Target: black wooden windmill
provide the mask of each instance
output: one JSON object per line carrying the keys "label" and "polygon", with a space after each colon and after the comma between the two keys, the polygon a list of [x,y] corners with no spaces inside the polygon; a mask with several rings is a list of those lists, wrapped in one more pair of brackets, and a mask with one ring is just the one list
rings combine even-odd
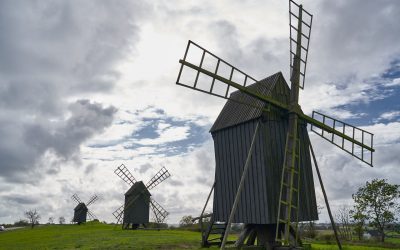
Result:
{"label": "black wooden windmill", "polygon": [[114,171],[117,176],[118,176],[130,186],[129,190],[125,194],[125,200],[123,205],[113,212],[113,214],[117,220],[118,225],[122,219],[122,229],[137,229],[141,224],[145,227],[148,222],[149,224],[149,212],[151,206],[155,219],[155,223],[163,223],[168,215],[168,212],[158,203],[152,198],[149,191],[171,176],[168,171],[164,166],[146,185],[141,181],[136,181],[136,180],[128,169],[123,164]]}
{"label": "black wooden windmill", "polygon": [[77,194],[74,194],[71,198],[78,203],[76,207],[74,209],[74,216],[72,221],[78,224],[79,225],[82,223],[86,222],[88,215],[90,220],[92,220],[97,219],[95,215],[88,209],[88,207],[99,199],[97,195],[93,195],[89,200],[87,203],[82,202],[80,198],[79,198]]}
{"label": "black wooden windmill", "polygon": [[290,46],[290,88],[280,72],[259,81],[243,72],[190,40],[188,43],[178,76],[177,84],[228,100],[211,129],[214,142],[216,164],[215,181],[199,220],[204,217],[204,210],[214,189],[213,212],[211,216],[211,226],[203,231],[202,239],[203,247],[213,243],[208,238],[216,224],[223,229],[217,243],[224,249],[231,223],[244,223],[245,227],[235,244],[237,246],[258,244],[267,248],[284,249],[301,246],[298,236],[298,221],[318,220],[311,159],[312,158],[317,172],[333,227],[334,225],[322,181],[307,130],[307,124],[311,124],[311,130],[368,165],[372,166],[373,142],[373,134],[317,112],[313,112],[312,117],[303,113],[298,102],[300,88],[304,89],[305,75],[312,21],[312,15],[293,1],[289,0]]}

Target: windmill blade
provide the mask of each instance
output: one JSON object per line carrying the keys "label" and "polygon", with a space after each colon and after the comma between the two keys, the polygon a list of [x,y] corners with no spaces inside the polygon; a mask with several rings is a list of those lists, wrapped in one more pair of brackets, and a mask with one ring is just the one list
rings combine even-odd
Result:
{"label": "windmill blade", "polygon": [[129,185],[132,186],[136,181],[136,180],[131,173],[126,167],[124,164],[122,164],[113,172]]}
{"label": "windmill blade", "polygon": [[[245,87],[258,81],[248,75],[195,43],[189,40],[185,53],[184,58],[180,60],[181,66],[176,84],[205,93],[226,99],[230,99],[231,91],[238,90],[249,95],[274,106],[281,109],[288,110],[288,106],[268,96],[261,95]],[[239,102],[246,103],[239,100],[233,100]]]}
{"label": "windmill blade", "polygon": [[[303,9],[304,8],[291,0],[289,0],[289,14],[290,36],[290,75],[293,76],[293,71],[296,69],[295,64],[298,63],[297,67],[300,72],[297,72],[300,78],[299,81],[299,87],[304,90],[304,86],[306,70],[308,54],[312,23],[313,15]],[[299,47],[299,57],[296,53]],[[299,35],[301,39],[298,39]]]}
{"label": "windmill blade", "polygon": [[119,224],[121,221],[123,217],[124,211],[124,205],[122,205],[118,208],[112,213],[115,218],[117,219],[117,223],[115,224]]}
{"label": "windmill blade", "polygon": [[89,210],[88,209],[87,213],[90,219],[90,220],[94,220],[98,218]]}
{"label": "windmill blade", "polygon": [[165,167],[161,167],[163,168],[155,175],[154,176],[146,185],[147,189],[150,190],[165,180],[171,176],[167,169]]}
{"label": "windmill blade", "polygon": [[99,199],[97,195],[93,195],[89,200],[86,205],[87,207],[92,204]]}
{"label": "windmill blade", "polygon": [[[230,87],[240,90],[240,91],[280,109],[289,111],[289,106],[265,95],[261,95],[256,92],[246,88],[247,83],[247,79],[255,80],[241,71],[237,69],[193,42],[189,41],[185,52],[184,59],[179,61],[181,64],[181,69],[178,76],[177,83],[179,85],[212,95],[228,99],[229,86]],[[371,166],[372,166],[372,153],[375,151],[372,146],[372,134],[365,131],[362,134],[366,135],[371,138],[371,145],[364,143],[362,137],[360,141],[346,134],[302,113],[299,106],[290,107],[290,112],[296,113],[301,118],[312,125],[337,136],[351,143],[353,148],[356,144],[361,150],[345,150],[343,146],[341,148]],[[304,66],[306,63],[308,50],[310,31],[309,29],[308,36],[301,33],[301,37],[307,36],[307,44],[305,48],[303,45],[298,46],[301,50],[306,52],[305,59],[301,59],[305,56],[296,57],[297,61],[303,60]],[[197,65],[193,63],[194,58],[188,56],[191,48],[195,48],[200,52],[198,58],[200,58]],[[219,65],[223,63],[227,64],[230,71],[229,78],[219,73]],[[210,79],[210,85],[205,88],[198,85],[199,77],[205,75]],[[204,66],[210,63],[204,63],[206,56],[215,58],[217,61],[214,68],[210,70],[208,66]],[[244,79],[240,84],[234,81],[232,76],[236,71],[244,75]],[[194,70],[190,81],[183,79],[184,70],[188,68]],[[307,21],[301,22],[301,26],[308,25],[311,30],[312,19],[312,15],[303,9],[301,13],[305,12],[310,18],[309,22]],[[222,93],[217,91],[214,87],[215,83],[221,83],[226,87]],[[300,76],[305,77],[305,66],[304,69],[300,66]],[[291,16],[297,17],[292,11],[290,15]],[[370,153],[370,156],[365,155]],[[347,124],[346,126],[352,126]]]}
{"label": "windmill blade", "polygon": [[311,130],[323,138],[365,163],[373,167],[373,152],[375,151],[373,147],[373,134],[369,132],[351,125],[315,111],[313,111],[311,119],[308,119],[308,121],[311,125]]}
{"label": "windmill blade", "polygon": [[168,215],[169,213],[163,208],[162,208],[160,204],[155,201],[155,200],[151,198],[150,201],[151,207],[153,212],[155,216],[156,222],[159,223],[163,223]]}
{"label": "windmill blade", "polygon": [[76,194],[74,194],[71,198],[77,202],[78,204],[81,203],[82,203],[82,202],[78,195]]}

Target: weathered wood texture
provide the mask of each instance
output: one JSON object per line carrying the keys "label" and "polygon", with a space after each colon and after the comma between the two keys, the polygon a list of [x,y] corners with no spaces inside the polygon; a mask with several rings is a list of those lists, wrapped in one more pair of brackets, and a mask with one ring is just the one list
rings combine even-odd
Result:
{"label": "weathered wood texture", "polygon": [[88,209],[84,203],[79,203],[74,209],[74,213],[73,222],[81,223],[86,222],[87,218],[87,215]]}
{"label": "weathered wood texture", "polygon": [[[248,173],[237,210],[234,219],[235,223],[272,224],[276,223],[282,170],[287,130],[288,118],[287,113],[271,108],[270,112],[263,112],[258,109],[229,100],[214,124],[211,130],[214,142],[216,164],[213,212],[216,221],[227,221],[232,207],[254,131],[257,121],[261,121],[259,134],[256,140]],[[298,127],[301,143],[300,161],[301,160],[300,200],[299,221],[305,221],[318,219],[314,185],[309,150],[306,125],[302,124]],[[289,97],[289,89],[281,73],[278,73],[248,87],[256,89],[260,93],[272,96],[280,101],[288,103]],[[244,96],[244,94],[236,92],[231,96],[258,106],[266,106],[253,98]]]}
{"label": "weathered wood texture", "polygon": [[149,222],[149,203],[151,194],[150,194],[145,186],[142,181],[137,181],[125,194],[125,207],[123,221],[124,224],[132,223],[135,224],[143,224]]}

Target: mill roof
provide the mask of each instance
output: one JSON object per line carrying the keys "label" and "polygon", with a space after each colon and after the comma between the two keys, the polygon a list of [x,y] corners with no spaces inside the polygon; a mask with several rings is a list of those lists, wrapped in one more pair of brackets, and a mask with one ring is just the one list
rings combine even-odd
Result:
{"label": "mill roof", "polygon": [[75,210],[88,210],[87,206],[83,203],[79,203],[74,209]]}
{"label": "mill roof", "polygon": [[[227,101],[219,115],[210,130],[211,133],[229,127],[260,117],[263,113],[262,108],[265,108],[267,104],[259,99],[252,97],[238,90],[232,93],[229,100]],[[259,94],[263,95],[272,96],[282,102],[287,103],[289,96],[289,88],[281,72],[279,72],[246,87],[247,88],[254,91]],[[251,105],[241,104],[243,103],[247,103]],[[279,90],[277,90],[278,84],[279,86]]]}
{"label": "mill roof", "polygon": [[134,184],[125,194],[125,196],[136,195],[140,194],[141,192],[144,195],[149,196],[147,197],[151,196],[151,195],[147,188],[142,181],[139,181],[135,183]]}

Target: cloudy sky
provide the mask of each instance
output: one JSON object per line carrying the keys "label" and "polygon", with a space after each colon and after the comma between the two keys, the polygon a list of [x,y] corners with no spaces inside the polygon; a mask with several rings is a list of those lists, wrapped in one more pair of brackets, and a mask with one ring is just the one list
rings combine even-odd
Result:
{"label": "cloudy sky", "polygon": [[[49,217],[65,216],[70,221],[75,204],[70,198],[75,192],[85,201],[95,193],[102,198],[90,208],[100,220],[115,221],[112,212],[121,205],[128,186],[112,172],[123,162],[137,179],[147,181],[164,165],[173,176],[152,191],[153,197],[170,212],[168,223],[177,223],[183,215],[199,215],[213,181],[214,171],[213,144],[209,129],[226,101],[175,85],[179,67],[178,60],[182,58],[188,39],[192,40],[213,52],[258,80],[281,70],[288,80],[289,52],[288,5],[286,1],[273,0],[223,1],[42,1],[0,1],[0,199],[0,223],[11,223],[23,217],[24,210],[37,209],[46,223]],[[400,50],[400,2],[396,0],[304,1],[303,5],[314,17],[305,90],[300,93],[300,104],[306,114],[316,110],[361,127],[375,134],[374,168],[368,167],[317,136],[311,135],[327,191],[334,211],[342,204],[351,204],[351,196],[361,184],[374,178],[386,178],[393,183],[400,183]],[[316,191],[319,203],[324,206],[320,190],[318,185]],[[321,221],[327,221],[326,213],[322,210]]]}

